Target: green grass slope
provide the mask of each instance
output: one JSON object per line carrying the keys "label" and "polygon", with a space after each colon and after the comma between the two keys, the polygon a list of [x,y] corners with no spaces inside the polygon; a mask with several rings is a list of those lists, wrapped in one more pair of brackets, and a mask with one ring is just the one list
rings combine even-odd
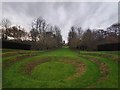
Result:
{"label": "green grass slope", "polygon": [[10,50],[4,49],[2,53],[3,59],[2,57],[3,71],[3,84],[3,88],[118,88],[118,57],[117,52],[111,52],[113,51],[107,52],[108,51],[100,52],[92,52],[80,51],[80,52],[71,50],[67,47],[63,47],[61,48],[56,50],[50,51],[37,51],[17,50]]}

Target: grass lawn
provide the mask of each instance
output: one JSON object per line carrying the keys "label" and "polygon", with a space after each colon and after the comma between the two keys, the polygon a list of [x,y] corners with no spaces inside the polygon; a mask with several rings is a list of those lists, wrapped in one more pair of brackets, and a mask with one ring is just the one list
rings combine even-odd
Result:
{"label": "grass lawn", "polygon": [[37,51],[17,50],[13,50],[3,49],[2,56],[2,64],[3,68],[2,73],[3,77],[2,86],[4,88],[118,88],[118,55],[120,52],[110,51],[93,52],[81,51],[75,51],[71,50],[67,47],[62,47],[62,48],[50,51]]}

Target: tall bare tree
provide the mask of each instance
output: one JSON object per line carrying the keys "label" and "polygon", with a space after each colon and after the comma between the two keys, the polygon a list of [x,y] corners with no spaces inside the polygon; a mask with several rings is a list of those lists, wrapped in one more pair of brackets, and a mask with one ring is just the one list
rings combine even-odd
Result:
{"label": "tall bare tree", "polygon": [[10,37],[15,38],[13,39],[19,41],[20,39],[20,41],[26,36],[26,32],[25,31],[22,27],[21,29],[20,26],[16,27],[18,26],[13,26],[7,29],[8,35],[6,36]]}
{"label": "tall bare tree", "polygon": [[4,18],[3,20],[2,18],[2,27],[3,27],[2,31],[3,29],[2,34],[2,39],[7,39],[8,37],[8,29],[11,25],[11,21],[8,19]]}

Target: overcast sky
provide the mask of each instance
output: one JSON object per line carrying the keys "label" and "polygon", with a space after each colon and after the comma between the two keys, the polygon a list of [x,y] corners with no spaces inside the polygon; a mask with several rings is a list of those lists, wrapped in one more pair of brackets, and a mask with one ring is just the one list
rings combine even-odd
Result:
{"label": "overcast sky", "polygon": [[83,29],[92,28],[90,29],[97,28],[104,28],[104,29],[112,24],[117,22],[118,20],[118,3],[116,2],[3,2],[2,5],[2,16],[3,18],[7,18],[14,24],[20,25],[24,27],[27,31],[29,31],[31,27],[30,26],[32,21],[40,16],[44,18],[47,22],[48,23],[52,25],[56,25],[60,27],[61,28],[61,32],[64,40],[67,42],[67,36],[71,26],[73,26],[73,25],[82,27]]}

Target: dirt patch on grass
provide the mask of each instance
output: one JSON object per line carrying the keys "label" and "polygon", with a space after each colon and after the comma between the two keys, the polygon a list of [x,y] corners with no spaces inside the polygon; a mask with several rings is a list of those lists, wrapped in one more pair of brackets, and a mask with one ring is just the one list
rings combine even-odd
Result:
{"label": "dirt patch on grass", "polygon": [[104,58],[107,58],[114,61],[119,62],[120,59],[119,59],[118,55],[106,54],[101,54],[100,56]]}
{"label": "dirt patch on grass", "polygon": [[87,53],[83,55],[88,55],[97,56],[110,59],[111,60],[119,62],[119,60],[118,55],[111,54],[107,53],[109,54],[105,53]]}
{"label": "dirt patch on grass", "polygon": [[20,61],[25,58],[29,58],[37,55],[35,54],[23,54],[25,55],[17,56],[13,58],[8,59],[2,62],[2,65],[4,69],[8,67],[9,67],[15,63]]}
{"label": "dirt patch on grass", "polygon": [[[73,64],[71,65],[75,66],[76,69],[75,74],[74,74],[71,76],[65,79],[68,80],[72,80],[76,78],[81,76],[86,70],[86,68],[87,68],[85,64],[79,60],[75,59],[74,61],[74,59],[72,60],[69,58],[64,58],[64,60],[62,60],[64,63]],[[66,61],[66,59],[67,59],[67,60]]]}
{"label": "dirt patch on grass", "polygon": [[29,54],[30,55],[34,53],[30,52],[16,51],[18,52],[12,52],[2,53],[2,58],[5,58],[11,56],[20,55],[25,54]]}
{"label": "dirt patch on grass", "polygon": [[65,57],[64,58],[62,57],[63,58],[58,58],[59,59],[59,60],[57,60],[57,58],[58,57],[53,57],[55,58],[51,57],[53,58],[49,57],[44,57],[46,58],[42,58],[38,60],[33,60],[25,64],[24,65],[22,70],[23,74],[31,75],[32,70],[38,65],[43,64],[41,63],[49,62],[53,60],[56,61],[56,60],[58,61],[61,62],[74,65],[76,69],[75,74],[74,74],[71,76],[65,79],[66,80],[73,80],[75,78],[80,77],[78,76],[82,75],[82,72],[83,74],[86,70],[86,65],[80,61],[78,61],[78,60]]}
{"label": "dirt patch on grass", "polygon": [[109,69],[106,63],[102,62],[96,58],[91,58],[90,60],[97,64],[99,67],[101,75],[101,78],[99,79],[105,79],[109,73]]}
{"label": "dirt patch on grass", "polygon": [[119,64],[120,62],[120,57],[118,56],[114,56],[112,60],[117,61]]}
{"label": "dirt patch on grass", "polygon": [[[92,57],[81,56],[93,62],[99,67],[100,73],[100,77],[97,81],[97,83],[101,81],[106,80],[109,73],[109,69],[107,64],[103,62],[102,63],[99,59]],[[88,88],[94,87],[95,83],[90,86]]]}
{"label": "dirt patch on grass", "polygon": [[106,63],[102,62],[98,59],[93,57],[88,57],[82,56],[93,62],[99,67],[101,76],[100,75],[100,79],[105,79],[109,73],[109,69]]}
{"label": "dirt patch on grass", "polygon": [[29,62],[23,66],[23,70],[25,74],[31,74],[32,70],[38,65],[43,63],[48,62],[52,59],[49,58],[45,58],[38,60],[34,60],[33,62],[33,60]]}
{"label": "dirt patch on grass", "polygon": [[67,78],[67,80],[72,80],[76,78],[81,76],[86,70],[86,65],[82,63],[80,63],[76,65],[76,71],[74,75]]}
{"label": "dirt patch on grass", "polygon": [[2,58],[2,54],[0,52],[0,58]]}

